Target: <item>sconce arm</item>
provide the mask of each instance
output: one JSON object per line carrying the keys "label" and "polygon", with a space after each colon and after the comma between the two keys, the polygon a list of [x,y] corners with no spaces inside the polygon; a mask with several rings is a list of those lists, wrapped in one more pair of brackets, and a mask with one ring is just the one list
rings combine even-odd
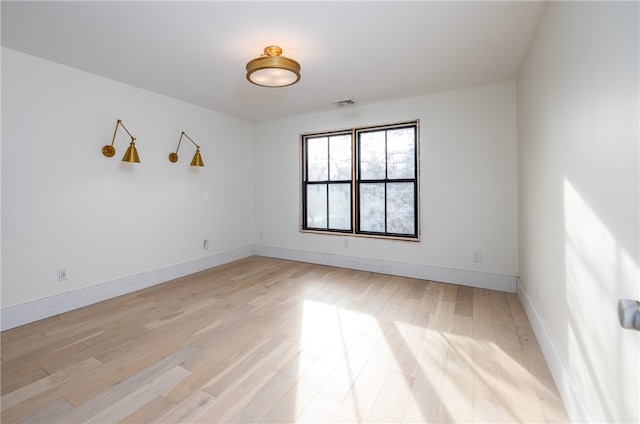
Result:
{"label": "sconce arm", "polygon": [[133,143],[135,141],[135,137],[132,136],[132,135],[122,123],[122,120],[118,119],[116,125],[113,136],[111,146],[113,146],[115,141],[115,138],[117,134],[118,126],[122,126],[122,127],[130,137]]}
{"label": "sconce arm", "polygon": [[127,133],[133,141],[135,141],[135,137],[133,136],[132,135],[124,125],[121,120],[118,120],[118,122]]}
{"label": "sconce arm", "polygon": [[184,131],[182,131],[180,136],[178,145],[177,146],[175,154],[176,153],[177,155],[181,142],[183,136],[185,137],[195,145],[198,150],[201,147],[195,143]]}
{"label": "sconce arm", "polygon": [[124,125],[122,122],[122,119],[118,119],[118,122],[116,122],[116,128],[114,132],[113,133],[113,139],[111,140],[111,144],[113,147],[113,142],[116,141],[116,135],[118,132],[118,125],[120,125],[129,135],[130,138],[131,136],[131,141],[135,141],[137,139],[133,136],[132,136],[128,129]]}

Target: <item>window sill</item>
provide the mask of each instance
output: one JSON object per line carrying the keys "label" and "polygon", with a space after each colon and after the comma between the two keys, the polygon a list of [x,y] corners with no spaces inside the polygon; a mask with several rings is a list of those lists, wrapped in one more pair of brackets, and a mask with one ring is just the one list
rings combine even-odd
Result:
{"label": "window sill", "polygon": [[333,236],[353,237],[358,238],[365,238],[383,240],[397,241],[414,242],[421,242],[420,236],[416,237],[387,236],[371,234],[364,234],[344,232],[332,231],[326,231],[312,230],[302,229],[298,231],[302,232],[300,233],[315,234]]}

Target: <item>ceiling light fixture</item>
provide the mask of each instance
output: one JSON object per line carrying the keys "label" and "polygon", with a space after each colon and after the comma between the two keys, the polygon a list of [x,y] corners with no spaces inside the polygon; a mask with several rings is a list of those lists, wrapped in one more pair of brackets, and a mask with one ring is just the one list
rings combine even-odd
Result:
{"label": "ceiling light fixture", "polygon": [[284,87],[294,84],[300,80],[300,64],[294,60],[281,56],[282,52],[281,48],[277,46],[269,46],[264,49],[264,54],[248,62],[246,66],[247,73],[246,76],[247,80],[256,85],[267,87]]}

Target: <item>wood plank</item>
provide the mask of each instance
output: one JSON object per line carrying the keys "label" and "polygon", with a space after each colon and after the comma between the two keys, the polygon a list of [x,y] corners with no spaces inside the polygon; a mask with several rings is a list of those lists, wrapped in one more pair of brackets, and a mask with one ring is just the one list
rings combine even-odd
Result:
{"label": "wood plank", "polygon": [[520,301],[515,293],[506,294],[509,305],[509,307],[514,324],[517,327],[530,327],[530,324],[523,307]]}
{"label": "wood plank", "polygon": [[302,414],[297,417],[296,422],[299,423],[326,423],[330,422],[335,413],[340,406],[341,402],[318,393],[311,401],[305,409]]}
{"label": "wood plank", "polygon": [[304,383],[296,382],[274,405],[260,422],[265,423],[289,423],[296,422],[297,417],[301,415],[317,394],[317,390],[307,387]]}
{"label": "wood plank", "polygon": [[258,422],[257,416],[263,417],[278,401],[296,381],[297,376],[291,374],[281,373],[277,371],[292,359],[297,351],[294,343],[282,355],[273,355],[262,367],[257,367],[246,375],[232,387],[219,396],[213,404],[202,412],[193,422],[205,422],[203,423],[248,420],[244,422]]}
{"label": "wood plank", "polygon": [[509,415],[509,421],[524,422],[524,421],[539,422],[545,421],[541,406],[536,395],[531,376],[528,372],[522,351],[504,351],[505,353],[501,366],[501,372],[505,391],[506,405]]}
{"label": "wood plank", "polygon": [[[104,363],[96,371],[101,377],[96,379],[95,374],[86,374],[78,376],[64,386],[64,397],[76,407],[101,395],[124,381],[129,381],[153,369],[167,369],[181,363],[194,354],[196,350],[179,339],[164,338],[156,340],[151,345],[138,344],[138,340],[132,338],[128,343],[131,352],[127,361],[117,358]],[[174,363],[170,361],[179,361]]]}
{"label": "wood plank", "polygon": [[500,349],[487,347],[479,347],[475,346],[472,351],[473,372],[472,391],[474,397],[480,398],[500,404],[506,405],[505,390],[501,374],[502,370],[501,365],[503,361],[508,360]]}
{"label": "wood plank", "polygon": [[[58,416],[67,417],[73,413],[74,409],[73,405],[72,405],[64,399],[60,399],[44,407],[35,409],[33,414],[23,418],[19,422],[30,423],[34,423],[51,424],[52,420],[52,417]],[[10,419],[7,422],[18,422]]]}
{"label": "wood plank", "polygon": [[179,366],[176,366],[154,377],[145,379],[145,383],[132,390],[128,387],[117,387],[77,408],[75,412],[68,417],[69,422],[90,423],[98,423],[117,422],[138,410],[140,406],[150,402],[158,396],[165,394],[174,386],[191,374],[189,371]]}
{"label": "wood plank", "polygon": [[505,292],[490,290],[488,294],[490,301],[492,311],[493,310],[508,312],[510,313],[510,307],[509,303],[507,299],[507,295]]}
{"label": "wood plank", "polygon": [[47,346],[51,342],[44,335],[38,332],[34,332],[32,333],[27,333],[23,338],[17,338],[13,341],[3,340],[1,355],[2,359],[6,361],[29,353],[44,346]]}
{"label": "wood plank", "polygon": [[554,381],[534,334],[530,326],[518,327],[518,331],[523,349],[524,353],[524,359],[533,384],[533,388],[535,392],[544,416],[547,422],[562,423],[566,423],[570,421],[562,402]]}
{"label": "wood plank", "polygon": [[176,407],[176,404],[172,402],[162,395],[157,396],[151,401],[143,405],[139,405],[138,409],[129,415],[121,419],[118,423],[125,424],[131,423],[146,424],[154,424],[164,422],[178,422],[176,421],[168,421],[161,418],[165,414],[172,409]]}
{"label": "wood plank", "polygon": [[412,322],[408,327],[404,336],[402,345],[397,352],[393,363],[392,370],[402,373],[408,376],[415,377],[417,371],[419,366],[419,359],[426,344],[427,340],[425,336],[429,320],[429,314],[426,315],[426,320],[416,312]]}
{"label": "wood plank", "polygon": [[401,421],[402,415],[409,397],[414,378],[394,371],[389,371],[380,391],[368,416],[365,422],[376,423],[393,423]]}
{"label": "wood plank", "polygon": [[244,375],[249,374],[257,368],[261,367],[275,355],[280,355],[284,352],[295,348],[294,345],[298,343],[291,338],[276,333],[275,335],[266,340],[254,349],[247,352],[242,359],[236,361],[228,366],[221,373],[217,375],[202,386],[205,391],[215,397],[219,396],[243,378]]}
{"label": "wood plank", "polygon": [[472,388],[469,382],[472,381],[473,373],[471,363],[465,353],[460,351],[455,348],[451,348],[448,353],[444,368],[444,377],[439,395],[441,399],[439,418],[438,422],[447,423],[457,422],[464,423],[472,422],[473,418],[472,399]]}
{"label": "wood plank", "polygon": [[239,410],[236,414],[227,416],[223,421],[235,423],[253,423],[260,422],[266,415],[296,382],[295,377],[280,373],[276,373],[261,386],[260,390],[254,393],[244,407]]}
{"label": "wood plank", "polygon": [[342,402],[358,377],[362,369],[373,352],[379,339],[364,335],[360,338],[346,354],[318,391],[318,393],[337,401]]}
{"label": "wood plank", "polygon": [[[2,362],[2,367],[1,371],[2,379],[2,387],[1,392],[3,395],[16,390],[26,385],[46,377],[49,375],[40,365],[39,363],[33,362],[20,362],[18,356],[18,360],[8,361]],[[14,362],[7,366],[4,365],[9,362]]]}
{"label": "wood plank", "polygon": [[161,423],[187,423],[192,422],[198,417],[199,417],[203,410],[211,406],[215,401],[215,397],[201,390],[196,390],[183,401],[178,404],[177,405],[166,398],[162,397],[168,403],[173,406],[163,414],[156,418],[154,422]]}
{"label": "wood plank", "polygon": [[215,345],[203,350],[199,350],[197,354],[186,360],[183,365],[192,372],[190,376],[186,378],[179,384],[171,390],[167,397],[174,402],[179,403],[188,397],[191,393],[207,384],[212,379],[243,358],[270,337],[271,329],[268,325],[257,322],[248,322],[246,326],[240,328],[247,333],[235,333],[244,337],[228,337],[224,345]]}
{"label": "wood plank", "polygon": [[473,343],[472,334],[473,318],[468,316],[454,315],[449,342],[449,347],[444,368],[444,376],[441,389],[440,422],[471,422],[473,418],[472,385],[474,371],[473,366],[472,353]]}
{"label": "wood plank", "polygon": [[473,288],[469,287],[461,286],[458,289],[456,296],[454,313],[459,315],[463,315],[471,317],[473,316]]}
{"label": "wood plank", "polygon": [[[403,339],[394,337],[384,337],[378,342],[374,351],[366,363],[338,409],[333,419],[333,422],[344,422],[348,423],[359,422],[364,422],[368,416],[383,385],[389,370],[393,362],[394,355]],[[394,329],[388,328],[388,331],[395,331],[395,326]]]}
{"label": "wood plank", "polygon": [[410,395],[408,398],[403,415],[403,422],[414,423],[436,423],[440,422],[441,394],[443,384],[447,351],[439,349],[432,349],[427,345],[423,350],[419,360],[420,365],[416,372]]}
{"label": "wood plank", "polygon": [[473,423],[509,423],[509,415],[504,404],[494,402],[478,397],[473,397]]}
{"label": "wood plank", "polygon": [[511,315],[509,309],[505,310],[492,310],[492,313],[495,331],[496,343],[498,346],[507,350],[522,351],[522,347],[520,343],[519,337]]}
{"label": "wood plank", "polygon": [[82,375],[103,364],[94,357],[90,357],[85,360],[71,367],[65,369],[33,382],[14,391],[2,395],[2,400],[1,407],[3,411],[39,394],[54,388],[64,383],[76,375]]}

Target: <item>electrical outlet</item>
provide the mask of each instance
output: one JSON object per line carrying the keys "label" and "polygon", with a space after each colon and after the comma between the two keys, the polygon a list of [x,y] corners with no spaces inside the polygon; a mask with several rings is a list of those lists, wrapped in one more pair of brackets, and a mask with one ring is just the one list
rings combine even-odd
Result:
{"label": "electrical outlet", "polygon": [[473,254],[473,261],[476,262],[481,262],[482,258],[482,253],[479,251],[474,251]]}
{"label": "electrical outlet", "polygon": [[64,281],[68,279],[68,274],[66,268],[62,268],[58,270],[58,280],[60,281]]}
{"label": "electrical outlet", "polygon": [[346,239],[344,241],[344,246],[345,248],[349,248],[349,241],[350,240]]}
{"label": "electrical outlet", "polygon": [[204,249],[208,249],[209,245],[209,243],[208,239],[205,239],[203,243],[203,247]]}

